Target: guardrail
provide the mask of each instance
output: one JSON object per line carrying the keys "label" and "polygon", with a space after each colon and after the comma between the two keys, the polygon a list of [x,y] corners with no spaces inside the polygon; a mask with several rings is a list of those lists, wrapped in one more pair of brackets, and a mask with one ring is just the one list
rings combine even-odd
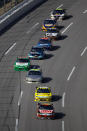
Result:
{"label": "guardrail", "polygon": [[20,3],[24,1],[25,0],[0,0],[0,17],[2,15],[15,6]]}
{"label": "guardrail", "polygon": [[36,6],[37,6],[43,2],[47,0],[26,0],[22,2],[21,3],[14,7],[3,15],[1,16],[0,17],[0,32],[2,30],[14,21],[24,14],[29,11]]}

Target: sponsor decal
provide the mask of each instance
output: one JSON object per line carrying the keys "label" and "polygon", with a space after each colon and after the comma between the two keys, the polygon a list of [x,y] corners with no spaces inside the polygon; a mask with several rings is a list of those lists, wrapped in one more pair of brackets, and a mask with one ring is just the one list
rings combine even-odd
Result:
{"label": "sponsor decal", "polygon": [[29,64],[27,63],[16,63],[17,66],[27,66]]}
{"label": "sponsor decal", "polygon": [[54,111],[52,110],[39,110],[41,114],[42,113],[52,113]]}

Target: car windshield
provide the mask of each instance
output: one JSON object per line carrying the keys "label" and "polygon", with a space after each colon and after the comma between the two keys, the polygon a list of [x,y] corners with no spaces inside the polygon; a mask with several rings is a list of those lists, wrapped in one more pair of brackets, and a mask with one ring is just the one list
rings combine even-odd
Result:
{"label": "car windshield", "polygon": [[60,13],[58,14],[62,14],[66,12],[63,10],[54,10],[53,14]]}
{"label": "car windshield", "polygon": [[51,105],[40,105],[39,109],[44,109],[49,110],[53,110],[53,106]]}
{"label": "car windshield", "polygon": [[40,39],[39,43],[41,44],[45,44],[51,42],[47,39]]}
{"label": "car windshield", "polygon": [[40,66],[38,65],[31,65],[31,69],[40,69]]}
{"label": "car windshield", "polygon": [[40,89],[40,87],[37,91],[37,93],[50,93],[50,90],[48,89]]}
{"label": "car windshield", "polygon": [[26,63],[27,63],[31,60],[27,59],[19,58],[21,59],[17,59],[17,62]]}
{"label": "car windshield", "polygon": [[46,20],[45,19],[44,24],[55,24],[57,22],[54,20]]}
{"label": "car windshield", "polygon": [[33,48],[32,46],[31,52],[42,52],[43,50],[44,49],[38,48]]}
{"label": "car windshield", "polygon": [[31,71],[27,74],[30,75],[41,75],[41,72],[39,71]]}

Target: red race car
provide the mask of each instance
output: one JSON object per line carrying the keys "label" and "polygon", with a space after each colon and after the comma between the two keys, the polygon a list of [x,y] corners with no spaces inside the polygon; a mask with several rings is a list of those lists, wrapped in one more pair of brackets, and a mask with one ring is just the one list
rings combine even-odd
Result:
{"label": "red race car", "polygon": [[37,108],[37,118],[41,118],[54,119],[55,114],[54,111],[53,104],[47,103],[38,103]]}

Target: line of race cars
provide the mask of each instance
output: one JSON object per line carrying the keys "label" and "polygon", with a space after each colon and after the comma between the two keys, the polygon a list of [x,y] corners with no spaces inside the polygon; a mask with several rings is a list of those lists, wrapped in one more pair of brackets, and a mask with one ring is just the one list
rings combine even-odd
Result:
{"label": "line of race cars", "polygon": [[[26,77],[26,82],[29,83],[34,82],[38,82],[42,83],[43,81],[43,76],[42,71],[39,65],[31,65],[31,62],[29,62],[33,59],[44,59],[46,56],[45,51],[52,50],[53,47],[52,42],[53,39],[59,39],[61,36],[61,34],[58,28],[58,20],[63,19],[67,17],[66,11],[65,10],[61,8],[57,8],[51,12],[51,18],[49,19],[44,20],[44,22],[41,28],[41,30],[46,32],[44,37],[40,38],[40,39],[36,46],[32,46],[31,51],[29,52],[27,57],[17,57],[16,62],[14,64],[14,70],[19,71],[28,71],[28,73]],[[47,118],[54,119],[55,117],[55,113],[53,105],[51,102],[52,100],[52,94],[51,89],[50,87],[42,86],[37,86],[35,90],[35,100],[37,103],[37,118]]]}

